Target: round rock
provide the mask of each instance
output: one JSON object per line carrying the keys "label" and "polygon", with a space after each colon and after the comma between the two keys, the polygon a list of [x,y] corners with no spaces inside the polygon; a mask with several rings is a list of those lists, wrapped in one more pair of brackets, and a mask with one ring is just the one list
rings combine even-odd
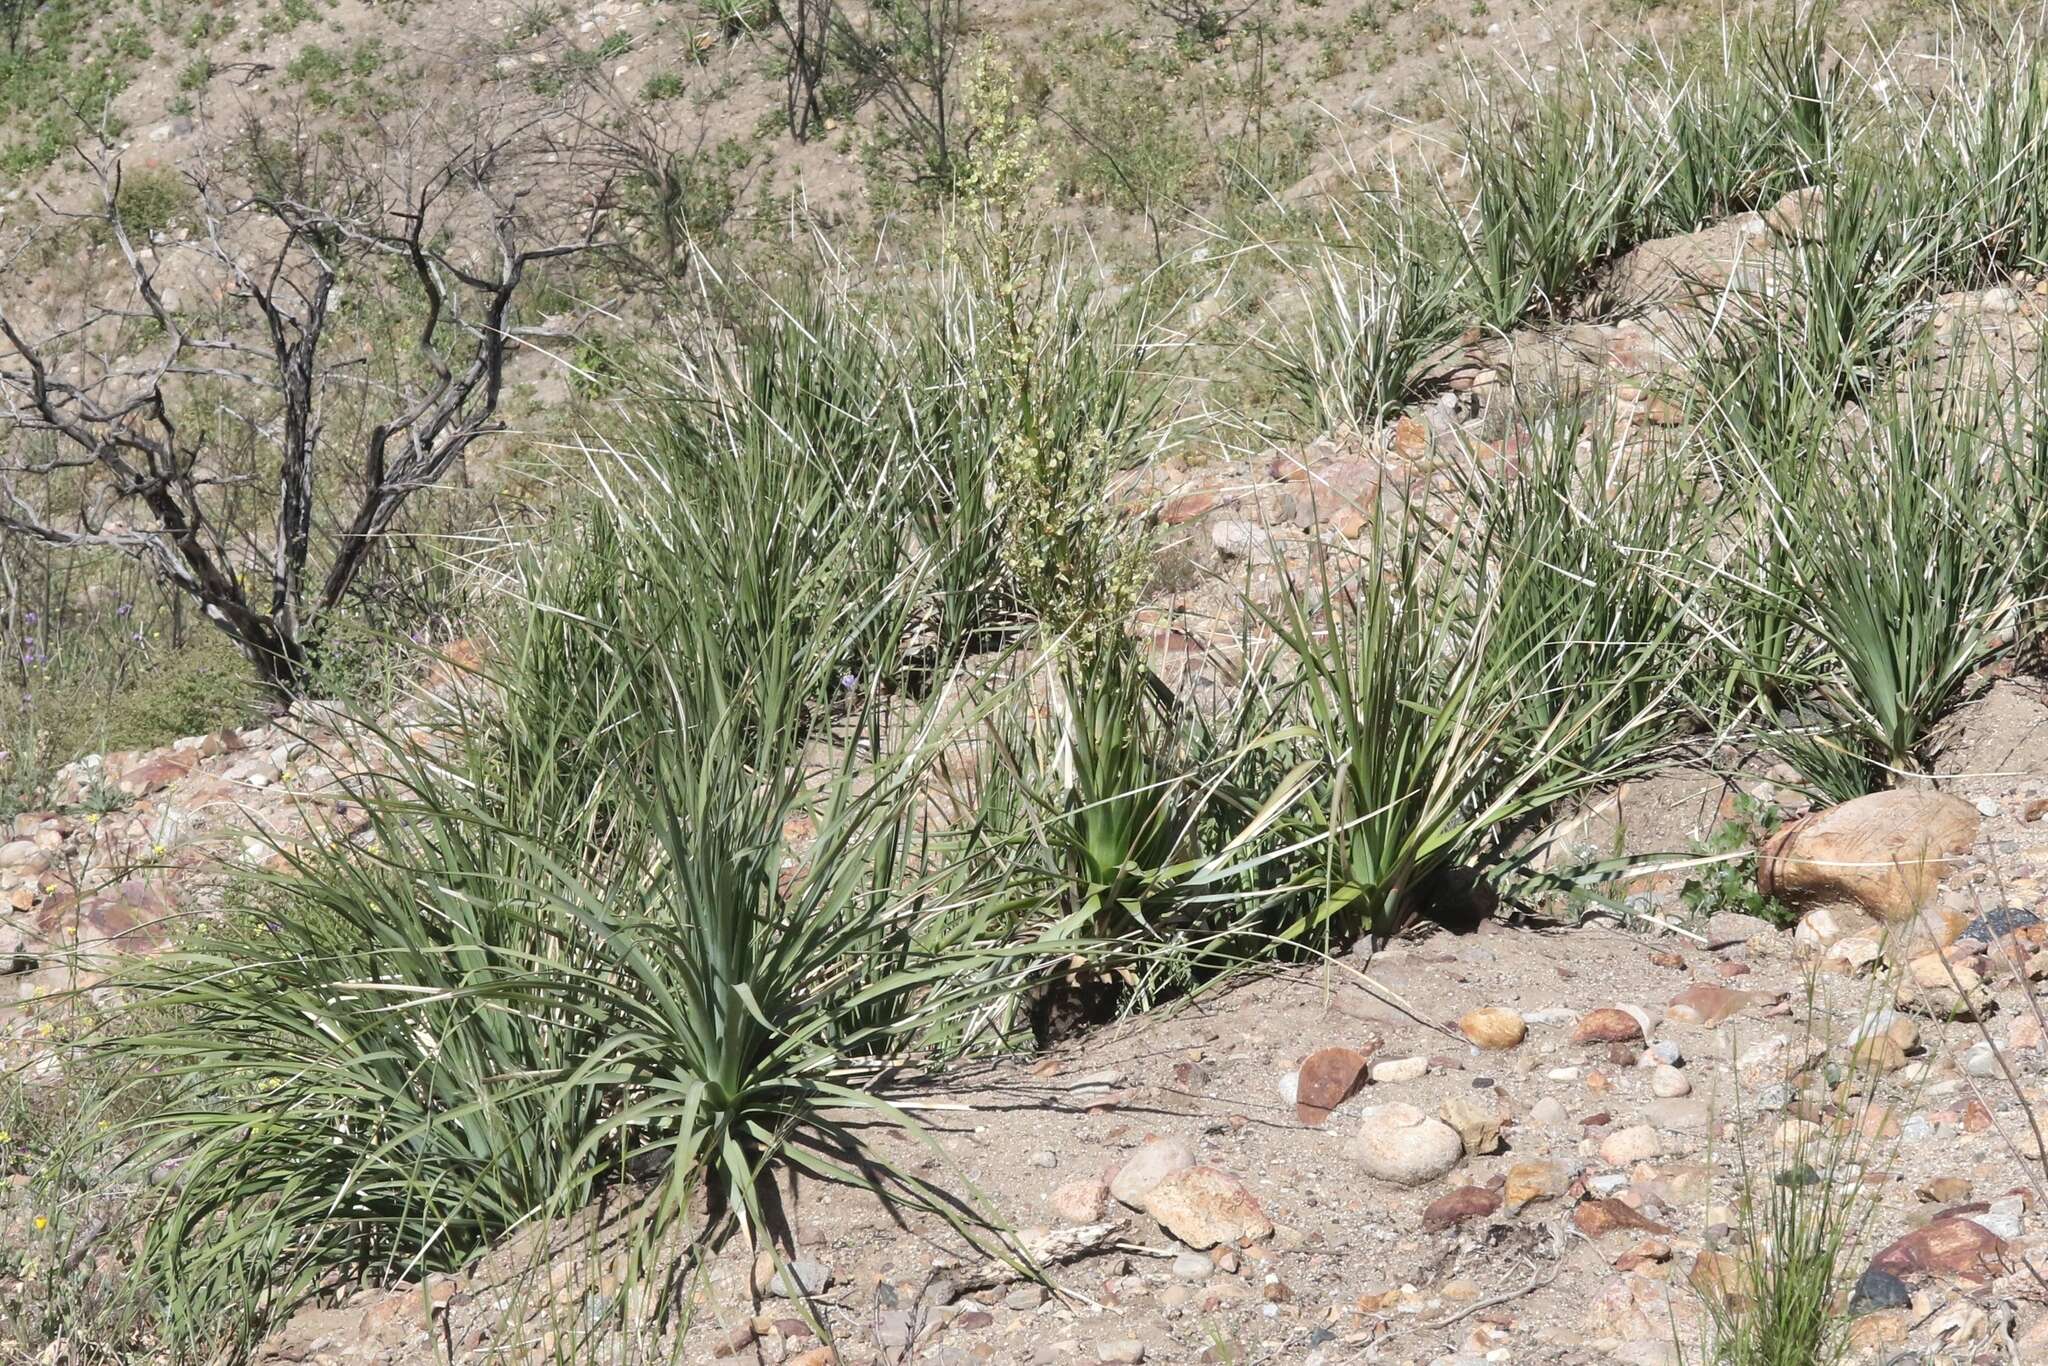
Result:
{"label": "round rock", "polygon": [[1502,1007],[1485,1007],[1465,1013],[1458,1022],[1459,1031],[1475,1046],[1487,1049],[1507,1049],[1520,1044],[1526,1036],[1527,1027],[1522,1017],[1515,1011]]}
{"label": "round rock", "polygon": [[1351,1146],[1352,1156],[1367,1173],[1380,1180],[1403,1186],[1421,1186],[1442,1176],[1457,1166],[1464,1153],[1463,1140],[1455,1129],[1409,1104],[1391,1103],[1368,1108],[1361,1115],[1360,1129]]}

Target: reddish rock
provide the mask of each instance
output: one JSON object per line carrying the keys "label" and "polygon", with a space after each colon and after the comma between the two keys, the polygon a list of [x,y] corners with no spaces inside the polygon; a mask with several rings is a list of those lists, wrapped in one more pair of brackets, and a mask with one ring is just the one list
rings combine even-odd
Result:
{"label": "reddish rock", "polygon": [[1609,1007],[1592,1011],[1580,1020],[1573,1036],[1574,1043],[1581,1044],[1641,1041],[1644,1037],[1643,1025],[1634,1015],[1621,1009]]}
{"label": "reddish rock", "polygon": [[165,753],[145,760],[122,773],[116,785],[119,791],[130,796],[138,796],[157,791],[188,775],[196,766],[197,756]]}
{"label": "reddish rock", "polygon": [[1422,1226],[1425,1231],[1434,1232],[1477,1218],[1490,1216],[1501,1208],[1502,1200],[1499,1194],[1483,1187],[1467,1185],[1454,1190],[1432,1202],[1423,1213]]}
{"label": "reddish rock", "polygon": [[2007,1271],[2005,1241],[1984,1226],[1964,1217],[1943,1217],[1905,1235],[1878,1253],[1871,1266],[1900,1277],[1917,1274],[1986,1282]]}
{"label": "reddish rock", "polygon": [[1298,1073],[1296,1089],[1296,1112],[1299,1122],[1309,1127],[1320,1127],[1337,1107],[1356,1093],[1366,1080],[1369,1063],[1369,1053],[1347,1047],[1330,1047],[1317,1050],[1304,1061]]}
{"label": "reddish rock", "polygon": [[1431,447],[1431,435],[1427,426],[1413,416],[1403,415],[1396,422],[1393,429],[1391,445],[1394,452],[1404,458],[1412,460],[1428,453]]}
{"label": "reddish rock", "polygon": [[1572,1212],[1573,1223],[1586,1235],[1595,1239],[1617,1231],[1635,1231],[1659,1235],[1669,1235],[1673,1230],[1654,1221],[1619,1199],[1584,1199]]}
{"label": "reddish rock", "polygon": [[1673,999],[1665,1012],[1665,1018],[1673,1022],[1714,1027],[1737,1015],[1753,1003],[1751,993],[1705,984],[1698,984],[1688,988]]}
{"label": "reddish rock", "polygon": [[1216,508],[1220,500],[1216,491],[1202,491],[1178,496],[1167,500],[1160,508],[1158,520],[1162,525],[1173,526],[1180,525],[1196,520]]}

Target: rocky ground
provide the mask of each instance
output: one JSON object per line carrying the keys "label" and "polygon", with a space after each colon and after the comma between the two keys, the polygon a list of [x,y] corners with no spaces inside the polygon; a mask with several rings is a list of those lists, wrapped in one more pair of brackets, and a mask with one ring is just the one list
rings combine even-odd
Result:
{"label": "rocky ground", "polygon": [[[1980,678],[1947,729],[1936,783],[1809,815],[1770,782],[1677,768],[1590,805],[1581,819],[1589,843],[1683,858],[1749,795],[1791,819],[1761,851],[1763,887],[1802,913],[1796,929],[1686,905],[1684,868],[1647,873],[1623,889],[1635,914],[1429,928],[1376,955],[1271,973],[1059,1047],[900,1085],[927,1132],[876,1137],[906,1168],[976,1201],[1046,1262],[1045,1285],[989,1262],[945,1226],[844,1188],[803,1185],[789,1194],[799,1259],[779,1271],[730,1246],[679,1288],[688,1327],[643,1345],[686,1361],[846,1362],[1672,1362],[1698,1359],[1718,1309],[1741,1300],[1767,1251],[1749,1201],[1806,1190],[1847,1212],[1852,1354],[1863,1361],[2023,1361],[2048,1358],[2048,1161],[2039,1150],[2048,1054],[2036,981],[2048,976],[2048,681],[2008,671]],[[314,823],[361,819],[333,787],[364,747],[311,709],[273,724],[75,764],[58,783],[59,810],[21,815],[0,852],[0,954],[12,950],[3,1033],[13,1061],[60,1080],[62,1022],[109,953],[159,948],[185,917],[212,912],[215,861],[263,862]],[[1373,435],[1153,472],[1131,497],[1168,530],[1195,572],[1155,586],[1147,623],[1168,653],[1223,672],[1232,574],[1270,581],[1308,542],[1356,536],[1383,491],[1431,486],[1454,458],[1514,458],[1505,397],[1520,382],[1578,364],[1608,387],[1616,413],[1646,431],[1666,423],[1664,302],[1630,318],[1472,346],[1445,402]],[[629,1292],[619,1213],[596,1210],[569,1229],[532,1230],[465,1273],[304,1308],[263,1346],[264,1360],[324,1362],[626,1360],[638,1344],[604,1326],[621,1301],[635,1323],[652,1307],[645,1279]],[[2033,280],[1942,302],[1937,334],[2004,354],[2035,349],[2048,303]],[[1641,251],[1694,276],[1790,229],[1780,209]],[[1655,272],[1632,256],[1618,280]]]}
{"label": "rocky ground", "polygon": [[[1809,907],[1797,932],[1728,913],[1659,933],[1647,924],[1484,924],[1474,933],[1428,932],[1372,957],[1277,973],[1110,1029],[1046,1055],[1002,1059],[907,1092],[937,1148],[926,1156],[910,1135],[879,1140],[925,1175],[974,1193],[1036,1248],[1062,1236],[1082,1252],[1049,1268],[1049,1285],[980,1275],[980,1259],[935,1221],[894,1215],[865,1193],[807,1185],[794,1192],[799,1260],[782,1275],[731,1248],[697,1281],[681,1360],[900,1362],[1669,1362],[1697,1358],[1710,1333],[1712,1297],[1742,1294],[1757,1241],[1743,1198],[1804,1181],[1835,1189],[1851,1220],[1856,1360],[2027,1361],[2048,1353],[2042,1167],[2036,1137],[2048,1064],[2033,980],[2048,970],[2040,912],[2048,857],[2048,697],[2036,679],[1999,683],[1962,718],[1947,792],[1884,795],[1792,826],[1769,847],[1778,891]],[[463,1276],[304,1313],[266,1346],[268,1360],[426,1361],[433,1341],[475,1362],[564,1348],[572,1324],[616,1291],[619,1268],[587,1236],[540,1277],[531,1239]],[[785,1289],[792,1275],[838,1344],[824,1349]],[[1646,887],[1654,914],[1677,916],[1669,887]],[[1878,947],[1872,960],[1839,947],[1860,934]],[[1701,790],[1675,773],[1659,791]]]}
{"label": "rocky ground", "polygon": [[[1852,1220],[1853,1339],[1858,1360],[2025,1361],[2048,1351],[2040,1123],[2048,1058],[2034,980],[2047,974],[2048,684],[2024,676],[1994,682],[1955,721],[1939,792],[1889,793],[1790,824],[1765,848],[1764,877],[1805,913],[1796,931],[1733,913],[1687,919],[1672,872],[1634,886],[1651,920],[1484,924],[1470,934],[1430,930],[1371,957],[1279,971],[1039,1055],[1001,1059],[902,1089],[929,1133],[878,1139],[904,1165],[976,1200],[1049,1258],[1047,1286],[994,1267],[936,1220],[894,1213],[866,1193],[806,1184],[792,1194],[799,1258],[784,1275],[730,1247],[686,1287],[692,1313],[677,1359],[791,1362],[1665,1362],[1697,1358],[1717,1296],[1740,1295],[1759,1240],[1743,1198],[1807,1180],[1835,1190]],[[328,788],[348,749],[331,730],[289,716],[275,725],[77,765],[67,776],[68,813],[23,817],[0,854],[14,957],[7,1030],[16,1055],[60,1067],[44,1027],[76,1002],[63,994],[110,949],[151,949],[208,902],[207,859],[271,857],[257,826],[283,838],[312,820],[352,819]],[[624,1358],[622,1337],[600,1354],[580,1337],[621,1290],[624,1254],[595,1215],[587,1226],[516,1240],[466,1274],[305,1309],[263,1347],[265,1360],[324,1362]],[[1715,774],[1684,769],[1612,796],[1633,845],[1707,833],[1729,790]],[[787,1289],[801,1288],[837,1346],[826,1349]]]}

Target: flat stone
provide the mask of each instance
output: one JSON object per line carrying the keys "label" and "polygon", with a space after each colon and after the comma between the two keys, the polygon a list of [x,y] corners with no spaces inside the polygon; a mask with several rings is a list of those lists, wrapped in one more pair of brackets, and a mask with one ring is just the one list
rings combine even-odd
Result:
{"label": "flat stone", "polygon": [[1662,1155],[1663,1147],[1661,1138],[1656,1129],[1648,1125],[1638,1125],[1616,1131],[1603,1140],[1600,1150],[1602,1159],[1612,1166],[1623,1167],[1650,1160]]}
{"label": "flat stone", "polygon": [[1135,1209],[1141,1209],[1148,1194],[1166,1177],[1195,1166],[1196,1157],[1192,1148],[1183,1141],[1173,1138],[1156,1138],[1139,1147],[1120,1167],[1109,1182],[1109,1192],[1118,1202]]}
{"label": "flat stone", "polygon": [[1617,1198],[1583,1200],[1573,1209],[1572,1216],[1574,1224],[1589,1237],[1597,1238],[1616,1231],[1636,1231],[1667,1236],[1674,1231],[1650,1219],[1638,1210]]}
{"label": "flat stone", "polygon": [[1305,1126],[1320,1127],[1335,1109],[1366,1083],[1369,1061],[1367,1053],[1347,1047],[1332,1047],[1317,1050],[1304,1061],[1296,1076],[1295,1101],[1297,1120]]}
{"label": "flat stone", "polygon": [[772,1297],[790,1299],[815,1296],[823,1293],[833,1282],[833,1273],[829,1267],[816,1259],[796,1258],[777,1268],[767,1284],[766,1293]]}
{"label": "flat stone", "polygon": [[1673,1022],[1714,1027],[1734,1017],[1750,1006],[1754,999],[1750,993],[1707,984],[1696,984],[1675,996],[1665,1011],[1665,1018]]}
{"label": "flat stone", "polygon": [[1199,1249],[1225,1244],[1255,1241],[1272,1235],[1273,1227],[1255,1196],[1237,1178],[1214,1167],[1194,1166],[1170,1174],[1151,1188],[1145,1199],[1144,1210],[1183,1244]]}
{"label": "flat stone", "polygon": [[1896,1276],[1928,1274],[1963,1280],[1988,1281],[2005,1272],[2006,1242],[1992,1231],[1965,1217],[1948,1217],[1934,1221],[1899,1238],[1873,1257],[1871,1267]]}
{"label": "flat stone", "polygon": [[1609,1007],[1595,1010],[1582,1017],[1574,1031],[1573,1042],[1580,1044],[1609,1043],[1641,1041],[1646,1036],[1643,1024],[1634,1014],[1619,1008]]}
{"label": "flat stone", "polygon": [[1643,1108],[1643,1115],[1648,1124],[1660,1130],[1684,1133],[1700,1133],[1708,1130],[1712,1122],[1712,1111],[1707,1102],[1695,1097],[1680,1098],[1663,1098],[1648,1102]]}
{"label": "flat stone", "polygon": [[1502,1195],[1483,1187],[1467,1185],[1456,1189],[1432,1202],[1424,1211],[1421,1224],[1425,1231],[1436,1232],[1476,1218],[1484,1218],[1498,1211],[1502,1204]]}
{"label": "flat stone", "polygon": [[1563,1168],[1552,1162],[1516,1162],[1506,1174],[1503,1190],[1506,1207],[1513,1213],[1534,1202],[1562,1196],[1570,1185],[1571,1177]]}

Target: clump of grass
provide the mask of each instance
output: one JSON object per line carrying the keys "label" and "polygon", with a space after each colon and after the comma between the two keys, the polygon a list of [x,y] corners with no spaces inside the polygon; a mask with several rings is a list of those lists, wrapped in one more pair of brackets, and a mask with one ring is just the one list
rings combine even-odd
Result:
{"label": "clump of grass", "polygon": [[1831,1167],[1824,1175],[1798,1161],[1760,1180],[1747,1169],[1737,1216],[1750,1250],[1733,1285],[1707,1300],[1715,1325],[1714,1360],[1724,1366],[1813,1366],[1840,1359],[1845,1351],[1836,1304],[1843,1287],[1843,1254],[1860,1222],[1855,1185]]}
{"label": "clump of grass", "polygon": [[1463,328],[1456,279],[1436,263],[1398,246],[1386,260],[1360,259],[1331,245],[1324,247],[1307,272],[1307,317],[1297,325],[1283,327],[1263,348],[1268,365],[1299,415],[1318,431],[1370,432],[1427,393],[1430,375]]}
{"label": "clump of grass", "polygon": [[1785,193],[1812,183],[1830,161],[1845,103],[1844,82],[1829,60],[1825,45],[1823,6],[1810,6],[1786,20],[1722,24],[1707,59],[1689,67],[1667,59],[1655,65],[1653,80],[1637,80],[1648,92],[1636,107],[1647,136],[1662,145],[1668,171],[1641,208],[1641,231],[1646,235],[1689,232],[1716,218],[1769,205]]}
{"label": "clump of grass", "polygon": [[[871,1089],[885,1060],[903,1057],[1007,979],[987,968],[1007,951],[982,929],[989,901],[951,877],[921,841],[907,797],[925,754],[913,727],[885,744],[877,695],[842,688],[836,671],[867,641],[897,637],[908,588],[877,604],[785,547],[836,555],[833,506],[783,503],[780,517],[710,524],[645,460],[609,477],[610,498],[582,535],[558,537],[556,558],[501,646],[496,703],[456,714],[427,751],[389,739],[391,774],[353,794],[373,816],[365,842],[333,841],[297,855],[243,930],[205,935],[126,983],[165,1022],[120,1042],[119,1055],[181,1100],[135,1121],[136,1164],[178,1160],[180,1176],[150,1217],[141,1263],[175,1334],[189,1340],[227,1321],[250,1341],[264,1318],[335,1278],[390,1280],[458,1264],[488,1240],[630,1177],[650,1182],[648,1230],[767,1237],[771,1173],[786,1165],[960,1216],[926,1179],[871,1150],[859,1125],[904,1118]],[[731,591],[734,566],[777,565],[815,595],[804,612],[751,612]]]}
{"label": "clump of grass", "polygon": [[1530,316],[1557,317],[1585,285],[1595,267],[1630,239],[1630,218],[1659,173],[1650,163],[1651,146],[1636,133],[1619,89],[1589,76],[1543,88],[1525,105],[1509,105],[1476,80],[1472,82],[1473,104],[1462,129],[1473,193],[1465,242],[1472,304],[1484,325],[1506,331]]}
{"label": "clump of grass", "polygon": [[1773,532],[1787,547],[1806,625],[1819,645],[1816,725],[1781,733],[1787,757],[1837,799],[1927,771],[1935,727],[1960,699],[1967,680],[2008,635],[2015,606],[2012,559],[2000,548],[2025,529],[2013,524],[2011,487],[1999,449],[1976,422],[1959,419],[1916,383],[1872,416],[1868,431],[1844,444],[1819,476],[1810,496],[1772,506]]}
{"label": "clump of grass", "polygon": [[[1602,661],[1581,654],[1580,629],[1612,630],[1614,623],[1578,619],[1574,631],[1562,632],[1560,580],[1549,580],[1434,532],[1415,508],[1384,515],[1369,554],[1352,559],[1322,556],[1304,585],[1284,587],[1278,609],[1261,615],[1278,640],[1287,707],[1304,735],[1301,794],[1290,806],[1296,845],[1312,855],[1298,875],[1309,904],[1278,932],[1284,941],[1392,934],[1423,906],[1434,878],[1465,863],[1499,874],[1518,860],[1504,847],[1519,825],[1569,796],[1627,772],[1647,754],[1667,706],[1662,686],[1638,692],[1659,666],[1654,650],[1622,648]],[[1542,515],[1568,518],[1577,510],[1563,503]]]}

